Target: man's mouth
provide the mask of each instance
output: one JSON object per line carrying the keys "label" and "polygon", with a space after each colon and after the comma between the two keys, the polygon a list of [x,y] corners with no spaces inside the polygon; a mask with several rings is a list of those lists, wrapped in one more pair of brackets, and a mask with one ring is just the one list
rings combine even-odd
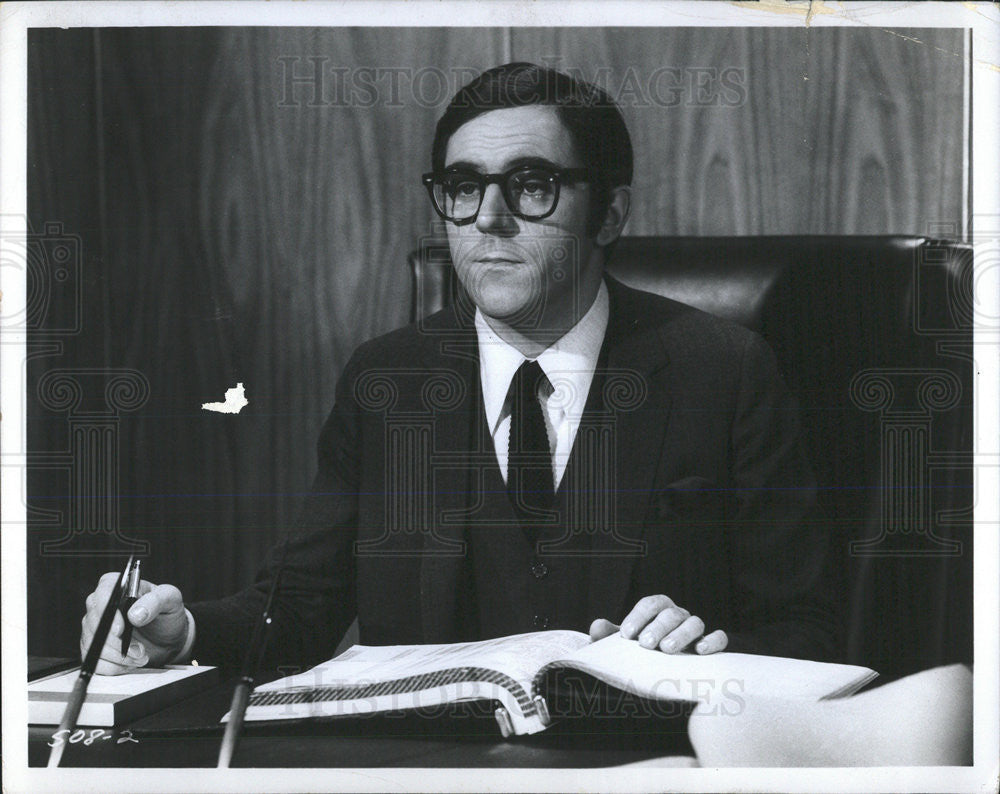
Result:
{"label": "man's mouth", "polygon": [[481,263],[490,264],[523,264],[523,260],[507,256],[493,255],[481,257],[477,260]]}

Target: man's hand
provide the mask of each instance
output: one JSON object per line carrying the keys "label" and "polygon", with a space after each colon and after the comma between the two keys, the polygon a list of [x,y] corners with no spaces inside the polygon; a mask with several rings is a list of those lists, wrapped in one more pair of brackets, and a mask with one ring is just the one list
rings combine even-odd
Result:
{"label": "man's hand", "polygon": [[619,631],[627,639],[637,638],[640,645],[649,649],[658,648],[665,653],[676,653],[695,643],[694,651],[701,655],[714,653],[724,650],[728,643],[728,638],[724,631],[718,630],[704,636],[705,626],[702,620],[676,604],[665,595],[653,595],[641,599],[619,626],[604,619],[597,619],[590,625],[590,641],[595,641]]}
{"label": "man's hand", "polygon": [[[160,666],[169,662],[181,651],[187,638],[188,622],[180,591],[172,585],[155,585],[144,580],[140,584],[140,596],[129,610],[129,621],[135,627],[127,655],[121,655],[121,638],[124,628],[124,621],[120,611],[116,611],[108,637],[101,652],[95,672],[102,675],[118,675],[146,665]],[[87,612],[83,617],[80,644],[81,658],[86,655],[101,616],[120,574],[111,571],[102,576],[96,589],[86,599]]]}

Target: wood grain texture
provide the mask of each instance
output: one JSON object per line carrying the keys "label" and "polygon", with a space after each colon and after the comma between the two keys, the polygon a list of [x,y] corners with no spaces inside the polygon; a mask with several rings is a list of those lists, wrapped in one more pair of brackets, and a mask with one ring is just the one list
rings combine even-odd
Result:
{"label": "wood grain texture", "polygon": [[[241,491],[266,495],[261,534],[239,541],[242,575],[261,559],[261,553],[291,521],[315,469],[314,439],[330,408],[337,375],[358,343],[407,322],[409,310],[409,278],[404,257],[428,225],[431,213],[418,178],[428,166],[432,128],[455,87],[436,81],[457,65],[477,71],[496,60],[495,35],[487,31],[336,30],[312,31],[270,29],[226,32],[220,41],[196,148],[199,245],[217,282],[216,296],[235,344],[227,382],[245,381],[252,401],[247,419],[254,425],[236,438],[233,459]],[[311,78],[319,68],[322,82],[300,84],[289,93],[289,75]]]}
{"label": "wood grain texture", "polygon": [[[29,395],[43,372],[55,367],[86,366],[139,369],[151,383],[149,403],[120,423],[120,515],[126,533],[151,541],[148,578],[178,584],[189,598],[217,597],[247,584],[267,548],[288,528],[315,469],[315,437],[330,408],[338,374],[357,343],[406,322],[410,298],[405,256],[431,228],[432,214],[418,177],[427,168],[434,124],[453,92],[472,74],[511,55],[573,69],[612,88],[623,103],[638,157],[634,209],[628,232],[637,235],[924,233],[928,221],[961,219],[961,34],[945,30],[910,32],[907,38],[873,30],[715,29],[234,29],[190,28],[39,31],[29,62],[29,196],[32,221],[59,220],[83,241],[85,323],[81,334],[62,340],[64,352],[29,367]],[[41,559],[37,541],[60,533],[35,525],[29,546],[30,616],[32,652],[51,655],[74,652],[83,598],[109,563],[98,559]],[[28,424],[33,450],[65,448],[66,416],[34,405]],[[203,412],[200,403],[219,400],[240,380],[251,403],[238,417]],[[67,492],[59,476],[37,473],[31,492],[37,506],[56,504]],[[288,90],[289,64],[299,80]]]}
{"label": "wood grain texture", "polygon": [[884,31],[878,30],[750,28],[738,29],[517,29],[513,36],[513,58],[547,62],[600,83],[620,101],[633,137],[637,164],[632,218],[625,232],[636,235],[709,235],[926,233],[929,223],[962,220],[962,33],[955,30]]}

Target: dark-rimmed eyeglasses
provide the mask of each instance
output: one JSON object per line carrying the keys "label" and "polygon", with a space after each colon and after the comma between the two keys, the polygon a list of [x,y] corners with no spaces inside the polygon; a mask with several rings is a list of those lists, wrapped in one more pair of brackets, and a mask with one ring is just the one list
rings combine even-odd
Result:
{"label": "dark-rimmed eyeglasses", "polygon": [[511,214],[526,220],[540,220],[552,214],[558,203],[561,184],[592,180],[592,172],[585,168],[556,169],[537,165],[526,165],[513,168],[503,173],[483,174],[472,170],[456,169],[425,173],[422,178],[436,212],[444,219],[458,225],[474,222],[481,207],[486,188],[491,183],[499,186]]}

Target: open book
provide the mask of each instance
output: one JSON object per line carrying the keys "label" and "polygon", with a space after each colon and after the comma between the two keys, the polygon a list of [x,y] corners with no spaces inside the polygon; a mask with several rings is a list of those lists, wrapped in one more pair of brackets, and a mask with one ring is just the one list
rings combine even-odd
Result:
{"label": "open book", "polygon": [[426,708],[467,701],[488,700],[499,702],[495,715],[503,735],[539,733],[550,723],[545,694],[553,671],[579,671],[623,691],[656,701],[684,701],[716,708],[722,700],[736,705],[740,698],[763,696],[814,701],[851,694],[877,675],[862,667],[735,653],[670,655],[644,648],[616,634],[594,643],[584,633],[560,630],[524,634],[477,642],[440,645],[354,646],[335,658],[304,672],[257,687],[250,698],[245,720],[278,720],[348,716]]}

